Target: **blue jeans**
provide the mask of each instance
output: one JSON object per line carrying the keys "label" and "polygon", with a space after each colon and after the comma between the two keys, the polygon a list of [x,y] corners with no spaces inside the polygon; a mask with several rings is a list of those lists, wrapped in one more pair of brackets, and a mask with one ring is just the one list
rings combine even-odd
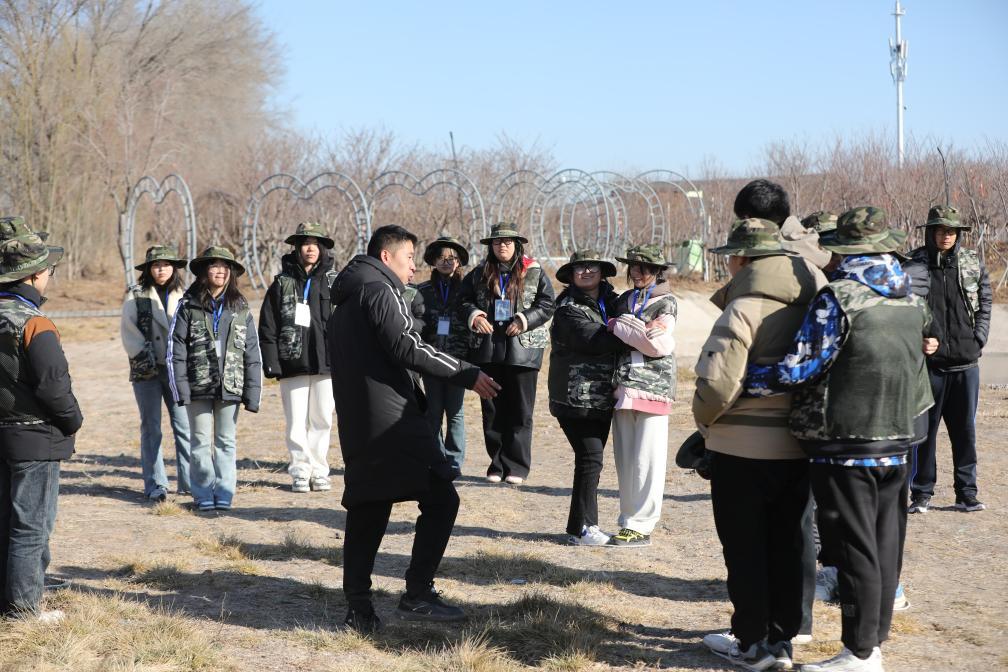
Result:
{"label": "blue jeans", "polygon": [[0,587],[0,614],[38,611],[43,592],[44,573],[50,561],[49,538],[55,523],[59,485],[60,461],[15,461],[0,459]]}
{"label": "blue jeans", "polygon": [[210,502],[229,506],[232,502],[237,483],[235,434],[239,407],[239,402],[227,402],[216,400],[195,400],[185,407],[188,413],[191,442],[191,491],[196,504]]}
{"label": "blue jeans", "polygon": [[167,409],[174,438],[177,470],[177,492],[190,493],[189,465],[190,453],[189,421],[185,408],[176,406],[168,382],[167,369],[159,369],[158,379],[132,382],[133,389],[141,420],[141,462],[145,496],[150,497],[157,494],[159,490],[168,491],[168,482],[161,450],[162,437],[161,422],[162,402]]}
{"label": "blue jeans", "polygon": [[[463,407],[465,388],[450,384],[439,378],[424,375],[423,380],[427,403],[427,419],[438,438],[439,444],[443,454],[461,470],[465,456],[465,440],[464,411]],[[442,435],[442,419],[447,415],[447,431]]]}

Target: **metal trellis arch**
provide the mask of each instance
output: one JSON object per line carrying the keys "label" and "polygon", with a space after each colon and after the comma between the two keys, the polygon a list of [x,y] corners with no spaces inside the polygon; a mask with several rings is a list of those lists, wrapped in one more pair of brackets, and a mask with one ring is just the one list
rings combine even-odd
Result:
{"label": "metal trellis arch", "polygon": [[134,258],[133,254],[136,211],[143,195],[150,194],[155,205],[161,204],[171,192],[177,193],[181,199],[186,227],[186,254],[189,259],[195,257],[196,235],[196,212],[190,190],[182,177],[174,173],[168,175],[160,182],[149,176],[141,177],[130,191],[123,216],[124,224],[120,241],[127,288],[134,283]]}

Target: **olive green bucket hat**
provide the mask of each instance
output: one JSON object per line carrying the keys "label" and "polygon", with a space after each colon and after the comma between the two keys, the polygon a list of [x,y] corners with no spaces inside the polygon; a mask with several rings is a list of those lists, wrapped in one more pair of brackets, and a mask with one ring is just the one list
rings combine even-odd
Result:
{"label": "olive green bucket hat", "polygon": [[711,249],[711,253],[721,255],[729,255],[745,257],[759,257],[784,254],[779,227],[775,223],[768,220],[753,218],[749,218],[736,221],[732,226],[725,245]]}
{"label": "olive green bucket hat", "polygon": [[176,247],[167,245],[154,245],[147,249],[144,262],[134,266],[135,270],[142,271],[155,262],[160,261],[164,261],[169,263],[176,268],[185,268],[187,264],[186,260],[178,256]]}
{"label": "olive green bucket hat", "polygon": [[807,229],[814,229],[817,233],[822,234],[835,230],[837,227],[838,215],[829,211],[815,211],[801,220],[801,224]]}
{"label": "olive green bucket hat", "polygon": [[572,281],[573,270],[575,266],[589,265],[597,265],[600,267],[602,278],[606,278],[615,276],[617,271],[614,264],[602,258],[601,254],[597,251],[592,249],[585,249],[574,252],[571,256],[569,262],[563,265],[556,271],[555,276],[558,281],[564,284],[570,284]]}
{"label": "olive green bucket hat", "polygon": [[334,246],[334,240],[328,236],[321,224],[317,222],[307,221],[298,224],[296,231],[285,239],[285,243],[292,245],[299,245],[304,238],[312,237],[317,239],[321,245],[327,249],[332,249]]}
{"label": "olive green bucket hat", "polygon": [[54,266],[62,259],[64,252],[63,247],[47,246],[45,242],[46,234],[35,234],[27,225],[22,217],[2,217],[0,221],[0,282],[12,282],[21,280],[33,274]]}
{"label": "olive green bucket hat", "polygon": [[665,260],[661,247],[656,244],[647,244],[643,245],[639,245],[628,248],[625,257],[615,257],[616,261],[626,264],[641,264],[658,267],[668,268],[671,264]]}
{"label": "olive green bucket hat", "polygon": [[918,226],[917,228],[940,226],[955,229],[959,229],[968,231],[973,229],[971,225],[962,221],[961,216],[957,208],[949,205],[938,205],[931,208],[928,213],[927,223]]}
{"label": "olive green bucket hat", "polygon": [[434,266],[436,262],[436,257],[439,256],[441,249],[447,247],[455,251],[459,259],[459,264],[463,267],[467,265],[469,261],[469,252],[461,242],[450,236],[441,236],[436,239],[427,245],[423,255],[424,262],[429,265]]}
{"label": "olive green bucket hat", "polygon": [[494,239],[509,238],[517,240],[523,244],[528,244],[528,239],[522,236],[517,230],[516,226],[511,223],[499,223],[491,226],[491,231],[489,236],[480,240],[481,244],[487,245],[491,244]]}
{"label": "olive green bucket hat", "polygon": [[204,250],[202,254],[189,262],[189,268],[194,275],[199,276],[204,268],[213,260],[222,260],[228,262],[233,269],[236,278],[245,273],[245,267],[237,261],[234,255],[228,248],[221,246],[210,246]]}
{"label": "olive green bucket hat", "polygon": [[868,206],[864,206],[851,209],[841,215],[838,220],[837,229],[820,236],[819,243],[825,249],[842,255],[859,254],[875,254],[893,252],[905,244],[907,233],[889,228],[886,223],[887,217],[884,209]]}

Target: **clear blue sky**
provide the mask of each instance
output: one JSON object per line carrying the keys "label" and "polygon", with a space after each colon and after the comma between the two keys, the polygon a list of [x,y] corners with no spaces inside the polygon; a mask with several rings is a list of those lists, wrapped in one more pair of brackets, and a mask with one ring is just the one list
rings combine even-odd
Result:
{"label": "clear blue sky", "polygon": [[[560,1],[454,2],[263,0],[259,9],[265,25],[274,32],[283,50],[285,75],[273,102],[293,115],[294,127],[329,135],[347,128],[384,126],[404,141],[442,150],[452,130],[457,144],[477,148],[494,147],[500,134],[551,149],[564,167],[619,170],[661,168],[695,170],[705,155],[714,157],[731,172],[744,173],[758,161],[767,143],[787,138],[826,143],[835,136],[887,130],[895,135],[895,90],[889,71],[888,39],[894,32],[892,0],[714,0],[634,2]],[[906,130],[918,137],[932,136],[962,148],[982,146],[986,138],[1008,139],[1008,1],[999,0],[906,0],[902,34],[909,43],[909,73],[905,86]]]}

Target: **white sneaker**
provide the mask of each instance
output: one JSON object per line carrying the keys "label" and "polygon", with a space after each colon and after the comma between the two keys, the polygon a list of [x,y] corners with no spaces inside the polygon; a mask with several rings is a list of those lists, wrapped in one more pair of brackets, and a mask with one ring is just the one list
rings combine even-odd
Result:
{"label": "white sneaker", "polygon": [[837,656],[818,663],[805,664],[801,667],[802,672],[884,672],[882,664],[882,655],[879,647],[874,647],[868,659],[860,659],[845,647]]}
{"label": "white sneaker", "polygon": [[813,640],[813,634],[804,634],[800,633],[791,639],[792,645],[798,645],[811,643]]}
{"label": "white sneaker", "polygon": [[569,540],[572,545],[593,546],[603,546],[609,543],[610,536],[604,532],[596,525],[590,526],[583,526],[580,535],[570,535]]}
{"label": "white sneaker", "polygon": [[314,491],[331,491],[331,480],[325,476],[320,476],[318,477],[312,477],[309,482],[310,489]]}
{"label": "white sneaker", "polygon": [[306,477],[294,477],[292,484],[292,492],[297,493],[306,493],[310,491],[310,480]]}
{"label": "white sneaker", "polygon": [[512,485],[521,485],[525,479],[521,477],[508,475],[505,479],[505,482]]}
{"label": "white sneaker", "polygon": [[815,599],[821,601],[828,602],[836,600],[838,595],[838,588],[837,567],[826,566],[817,571],[816,578]]}
{"label": "white sneaker", "polygon": [[502,479],[499,474],[488,474],[485,478],[486,481],[490,483],[501,483]]}
{"label": "white sneaker", "polygon": [[724,633],[712,633],[704,636],[702,641],[704,645],[714,653],[723,655],[728,653],[733,645],[738,646],[738,639],[729,631]]}

